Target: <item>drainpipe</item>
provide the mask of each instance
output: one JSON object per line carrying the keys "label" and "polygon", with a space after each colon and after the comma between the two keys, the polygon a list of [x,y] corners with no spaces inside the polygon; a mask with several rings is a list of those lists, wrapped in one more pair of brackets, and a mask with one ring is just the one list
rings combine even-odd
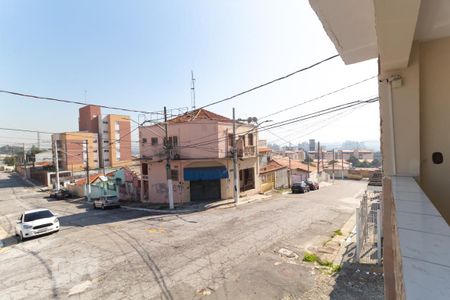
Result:
{"label": "drainpipe", "polygon": [[[401,77],[398,75],[393,75],[386,79],[388,86],[388,97],[390,116],[390,121],[391,141],[391,145],[392,161],[391,159],[393,170],[393,176],[397,175],[396,157],[395,128],[394,108],[393,99],[393,95],[392,90],[393,86],[393,82],[400,83],[401,86]],[[398,84],[395,85],[398,86]]]}

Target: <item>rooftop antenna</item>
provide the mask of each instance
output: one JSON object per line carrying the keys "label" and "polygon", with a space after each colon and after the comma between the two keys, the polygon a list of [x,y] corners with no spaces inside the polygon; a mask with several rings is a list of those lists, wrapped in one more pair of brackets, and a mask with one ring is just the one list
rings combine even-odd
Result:
{"label": "rooftop antenna", "polygon": [[195,95],[195,82],[196,78],[195,80],[193,72],[191,69],[191,101],[192,109],[195,109],[196,105],[195,100],[196,102]]}

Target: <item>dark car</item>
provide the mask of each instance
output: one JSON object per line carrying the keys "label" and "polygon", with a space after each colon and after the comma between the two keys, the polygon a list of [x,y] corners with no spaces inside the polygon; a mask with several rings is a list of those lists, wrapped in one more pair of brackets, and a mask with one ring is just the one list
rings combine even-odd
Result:
{"label": "dark car", "polygon": [[56,189],[51,192],[53,193],[50,193],[50,197],[53,198],[60,200],[63,199],[70,198],[71,196],[70,192],[64,189],[62,189],[56,190]]}
{"label": "dark car", "polygon": [[293,183],[291,189],[293,194],[296,193],[305,193],[309,191],[309,186],[303,181],[297,183]]}
{"label": "dark car", "polygon": [[310,190],[319,190],[319,184],[317,182],[313,182],[313,181],[308,180],[306,181],[305,181],[308,186]]}

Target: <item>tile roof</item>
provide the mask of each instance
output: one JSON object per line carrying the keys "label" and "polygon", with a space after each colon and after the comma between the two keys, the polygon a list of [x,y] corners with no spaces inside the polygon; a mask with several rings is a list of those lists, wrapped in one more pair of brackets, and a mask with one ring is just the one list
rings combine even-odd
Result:
{"label": "tile roof", "polygon": [[233,122],[232,119],[219,115],[205,109],[196,109],[196,110],[188,112],[184,114],[169,120],[169,124],[173,124],[189,122],[196,120],[210,120],[222,122],[231,123]]}
{"label": "tile roof", "polygon": [[271,160],[267,165],[261,168],[260,169],[260,174],[263,174],[274,171],[286,168],[286,167],[273,160]]}
{"label": "tile roof", "polygon": [[[291,168],[294,169],[299,169],[303,171],[308,171],[308,165],[297,160],[295,160],[291,159]],[[273,160],[282,165],[289,168],[289,158],[287,157],[274,157]],[[312,172],[316,170],[317,166],[315,163],[311,163],[309,168],[310,170],[310,172]],[[322,169],[320,165],[319,167],[321,169]]]}
{"label": "tile roof", "polygon": [[[90,175],[90,182],[91,184],[97,180],[100,176],[105,176],[102,174],[93,174],[95,175]],[[82,178],[76,181],[77,186],[78,185],[82,185],[86,184],[86,178]]]}
{"label": "tile roof", "polygon": [[271,152],[272,150],[271,148],[267,147],[259,147],[258,150],[258,152],[262,153]]}

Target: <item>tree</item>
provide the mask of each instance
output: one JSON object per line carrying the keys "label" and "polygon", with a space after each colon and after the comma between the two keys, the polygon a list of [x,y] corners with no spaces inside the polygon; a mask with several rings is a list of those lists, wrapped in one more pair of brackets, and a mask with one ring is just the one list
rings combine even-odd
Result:
{"label": "tree", "polygon": [[358,167],[360,163],[359,161],[355,156],[351,155],[347,161],[347,162],[351,163],[353,167]]}
{"label": "tree", "polygon": [[374,159],[371,164],[371,166],[377,168],[381,166],[381,161],[377,159]]}
{"label": "tree", "polygon": [[5,157],[3,160],[6,165],[10,166],[14,166],[15,164],[16,159],[15,158],[14,156],[7,156],[9,157]]}

